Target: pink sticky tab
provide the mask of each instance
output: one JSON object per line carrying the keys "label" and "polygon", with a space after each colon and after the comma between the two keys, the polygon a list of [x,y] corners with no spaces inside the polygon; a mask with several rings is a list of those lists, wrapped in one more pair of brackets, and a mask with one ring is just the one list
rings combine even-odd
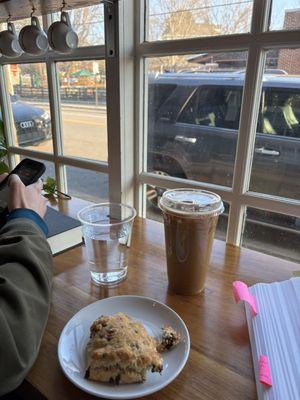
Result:
{"label": "pink sticky tab", "polygon": [[270,369],[268,357],[265,355],[261,355],[259,359],[259,378],[261,383],[268,386],[268,387],[272,386],[272,382]]}
{"label": "pink sticky tab", "polygon": [[233,285],[233,292],[234,298],[236,303],[241,300],[241,301],[245,301],[249,304],[252,315],[257,315],[258,313],[256,304],[254,296],[251,295],[248,288],[246,284],[240,281],[234,281],[232,285]]}

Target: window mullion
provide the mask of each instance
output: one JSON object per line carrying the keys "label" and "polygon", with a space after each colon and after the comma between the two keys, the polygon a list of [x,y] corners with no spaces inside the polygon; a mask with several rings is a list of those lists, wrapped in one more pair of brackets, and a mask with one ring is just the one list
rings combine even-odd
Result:
{"label": "window mullion", "polygon": [[107,110],[108,144],[109,184],[109,195],[110,201],[133,204],[134,198],[134,117],[133,103],[134,95],[133,91],[134,83],[134,61],[133,54],[134,40],[133,29],[134,25],[133,0],[128,0],[125,6],[124,2],[118,2],[111,4],[105,4],[105,28],[106,50],[106,70],[107,92]]}
{"label": "window mullion", "polygon": [[62,143],[62,129],[61,112],[60,114],[61,107],[60,100],[59,85],[56,66],[55,62],[48,60],[47,59],[46,63],[49,93],[50,113],[51,111],[53,149],[55,169],[55,173],[58,187],[62,192],[67,192],[67,183],[66,176],[65,167],[59,163],[58,158],[59,155],[62,155],[63,144]]}
{"label": "window mullion", "polygon": [[[6,83],[5,70],[6,66],[0,65],[0,100],[2,112],[2,117],[4,133],[3,131],[8,149],[14,145],[14,141],[13,138],[15,133],[14,130],[14,121],[10,104],[9,93],[6,86],[7,82]],[[16,158],[14,154],[8,151],[8,158],[10,170],[14,168],[16,164]]]}
{"label": "window mullion", "polygon": [[[239,246],[241,244],[246,207],[241,202],[241,196],[248,190],[250,179],[252,162],[260,100],[261,87],[265,58],[265,54],[259,44],[253,42],[249,47],[243,97],[241,109],[240,123],[237,144],[233,181],[233,194],[230,208],[227,235],[227,243],[233,244]],[[254,0],[251,31],[252,34],[259,34],[266,30],[270,11],[270,0]]]}

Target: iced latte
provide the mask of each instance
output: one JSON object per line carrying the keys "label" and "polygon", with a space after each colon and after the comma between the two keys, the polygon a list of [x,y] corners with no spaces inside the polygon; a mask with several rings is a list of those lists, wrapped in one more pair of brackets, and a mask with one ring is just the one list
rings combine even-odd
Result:
{"label": "iced latte", "polygon": [[178,294],[190,295],[200,293],[204,288],[215,231],[219,215],[224,211],[222,200],[217,194],[203,190],[187,189],[176,189],[166,191],[163,195],[160,201],[160,206],[163,212],[168,276],[170,290]]}

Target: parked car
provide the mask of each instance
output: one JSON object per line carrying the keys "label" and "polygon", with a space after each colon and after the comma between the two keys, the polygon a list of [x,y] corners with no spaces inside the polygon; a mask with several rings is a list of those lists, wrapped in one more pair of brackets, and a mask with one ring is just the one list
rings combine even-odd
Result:
{"label": "parked car", "polygon": [[[167,73],[149,78],[148,171],[163,175],[167,175],[231,187],[232,183],[244,81],[245,74],[240,72],[232,73],[197,73],[193,74],[177,73]],[[278,75],[264,74],[250,185],[250,190],[298,199],[300,198],[300,78],[284,74]],[[149,189],[149,200],[156,202],[153,189],[159,197],[164,189],[158,188]]]}
{"label": "parked car", "polygon": [[[18,95],[12,95],[11,98],[12,111],[16,129],[18,141],[18,145],[22,146],[31,145],[36,145],[45,140],[51,138],[51,122],[49,114],[42,108],[31,105],[23,101],[21,101]],[[2,116],[0,111],[0,120],[2,120]]]}

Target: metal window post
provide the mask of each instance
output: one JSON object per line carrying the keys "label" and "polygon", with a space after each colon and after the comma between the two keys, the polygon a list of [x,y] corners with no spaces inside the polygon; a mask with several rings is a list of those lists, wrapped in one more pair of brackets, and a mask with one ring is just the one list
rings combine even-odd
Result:
{"label": "metal window post", "polygon": [[133,204],[134,198],[134,159],[133,155],[134,135],[134,126],[133,119],[134,111],[133,107],[134,63],[133,50],[134,46],[133,42],[134,38],[133,34],[134,26],[133,0],[129,0],[125,2],[105,3],[105,22],[106,56],[107,104],[108,146],[109,180],[109,197],[111,201]]}
{"label": "metal window post", "polygon": [[[248,190],[250,181],[257,122],[258,117],[262,82],[265,59],[265,54],[260,46],[253,40],[250,45],[248,53],[247,64],[241,110],[239,131],[238,135],[232,189],[233,195],[230,208],[227,235],[226,239],[227,243],[239,246],[241,245],[244,222],[246,214],[246,208],[241,201],[241,196]],[[254,0],[252,17],[251,34],[260,34],[268,29],[269,14],[271,10],[269,0]]]}

